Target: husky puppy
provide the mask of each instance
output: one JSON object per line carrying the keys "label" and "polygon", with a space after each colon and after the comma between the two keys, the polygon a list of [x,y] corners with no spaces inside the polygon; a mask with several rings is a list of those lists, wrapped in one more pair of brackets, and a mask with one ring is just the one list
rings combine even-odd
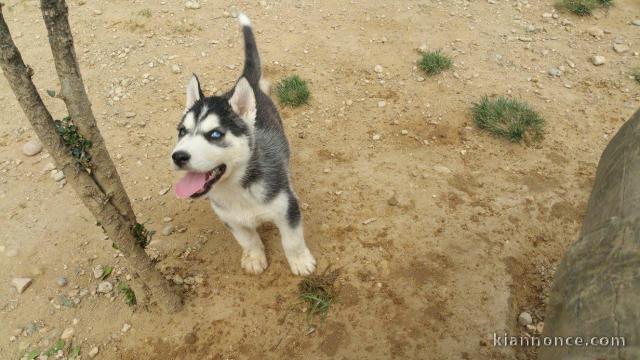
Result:
{"label": "husky puppy", "polygon": [[241,13],[238,18],[244,35],[245,63],[242,75],[231,90],[221,96],[205,97],[195,73],[187,85],[185,110],[178,127],[178,140],[171,156],[177,170],[187,171],[185,176],[175,185],[177,198],[208,198],[214,211],[230,230],[242,248],[241,266],[249,273],[258,274],[266,270],[267,262],[263,244],[256,229],[262,222],[273,222],[280,231],[283,248],[292,272],[297,275],[308,275],[314,271],[316,262],[305,243],[301,213],[297,198],[291,184],[288,171],[289,149],[281,119],[273,102],[260,88],[261,69],[257,47],[249,18]]}

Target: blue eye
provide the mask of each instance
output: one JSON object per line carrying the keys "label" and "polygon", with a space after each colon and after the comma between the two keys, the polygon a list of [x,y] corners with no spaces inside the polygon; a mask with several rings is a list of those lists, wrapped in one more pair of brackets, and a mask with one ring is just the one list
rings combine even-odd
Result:
{"label": "blue eye", "polygon": [[214,130],[208,133],[208,138],[212,140],[217,140],[222,138],[224,134],[221,132],[217,130]]}

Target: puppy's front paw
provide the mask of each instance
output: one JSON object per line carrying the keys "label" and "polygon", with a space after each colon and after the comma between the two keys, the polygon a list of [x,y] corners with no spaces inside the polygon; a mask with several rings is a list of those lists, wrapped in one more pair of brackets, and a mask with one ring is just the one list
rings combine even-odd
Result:
{"label": "puppy's front paw", "polygon": [[303,251],[298,254],[292,255],[288,257],[288,261],[292,272],[296,275],[305,276],[310,274],[314,272],[316,264],[316,260],[306,247]]}
{"label": "puppy's front paw", "polygon": [[262,251],[257,251],[249,252],[243,251],[241,262],[242,268],[247,272],[253,274],[260,274],[266,269],[268,264],[265,253]]}

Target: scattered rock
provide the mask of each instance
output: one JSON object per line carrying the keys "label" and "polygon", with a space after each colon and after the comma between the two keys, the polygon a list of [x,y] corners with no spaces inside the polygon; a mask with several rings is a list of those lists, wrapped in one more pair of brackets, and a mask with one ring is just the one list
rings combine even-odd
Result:
{"label": "scattered rock", "polygon": [[171,71],[175,74],[177,74],[181,73],[181,69],[179,65],[175,64],[171,66]]}
{"label": "scattered rock", "polygon": [[56,278],[56,283],[59,285],[57,286],[63,287],[67,285],[67,281],[65,277],[64,276],[60,276]]}
{"label": "scattered rock", "polygon": [[185,8],[190,9],[200,9],[201,5],[196,1],[186,1],[185,4]]}
{"label": "scattered rock", "polygon": [[172,187],[168,186],[164,188],[159,191],[158,194],[162,196],[163,195],[164,195],[169,192],[169,191],[171,188]]}
{"label": "scattered rock", "polygon": [[448,168],[442,165],[435,165],[434,167],[433,165],[433,170],[439,173],[444,174],[449,174],[453,172]]}
{"label": "scattered rock", "polygon": [[65,176],[62,170],[54,170],[51,172],[51,176],[53,180],[57,182],[61,181],[65,179]]}
{"label": "scattered rock", "polygon": [[606,60],[604,56],[598,55],[596,55],[591,58],[592,63],[596,66],[599,66],[605,64]]}
{"label": "scattered rock", "polygon": [[33,139],[24,144],[22,148],[23,153],[27,156],[32,156],[36,155],[41,152],[43,147],[42,143],[38,140],[37,139]]}
{"label": "scattered rock", "polygon": [[59,337],[63,340],[67,340],[71,338],[74,334],[74,329],[72,328],[66,328],[63,332],[61,336]]}
{"label": "scattered rock", "polygon": [[530,325],[532,322],[532,316],[527,312],[523,312],[519,315],[518,319],[518,323],[522,326]]}
{"label": "scattered rock", "polygon": [[174,226],[172,225],[168,225],[164,227],[161,232],[163,236],[168,236],[172,234],[174,230]]}
{"label": "scattered rock", "polygon": [[113,289],[113,287],[111,283],[107,281],[103,281],[98,284],[97,291],[99,293],[110,293]]}
{"label": "scattered rock", "polygon": [[131,328],[132,326],[130,324],[126,323],[124,324],[123,325],[123,326],[121,330],[122,333],[124,333],[128,332]]}
{"label": "scattered rock", "polygon": [[102,13],[102,10],[98,9],[96,9],[92,12],[96,15],[102,15],[103,11]]}
{"label": "scattered rock", "polygon": [[89,352],[88,354],[90,358],[94,358],[99,352],[99,348],[96,346],[94,346]]}
{"label": "scattered rock", "polygon": [[382,73],[383,71],[383,67],[379,64],[374,67],[374,71],[377,73]]}
{"label": "scattered rock", "polygon": [[562,72],[562,71],[557,68],[550,68],[548,72],[550,76],[558,77],[561,76]]}
{"label": "scattered rock", "polygon": [[401,134],[403,135],[407,135],[409,134],[408,130],[404,129],[402,131],[401,129]]}
{"label": "scattered rock", "polygon": [[529,25],[526,27],[526,31],[532,33],[537,32],[537,28],[533,25]]}
{"label": "scattered rock", "polygon": [[604,31],[601,29],[597,27],[592,27],[588,29],[589,34],[597,38],[603,37],[604,35]]}
{"label": "scattered rock", "polygon": [[15,278],[13,279],[12,280],[12,284],[16,289],[18,293],[22,293],[27,289],[25,288],[29,287],[32,282],[32,278]]}
{"label": "scattered rock", "polygon": [[98,279],[102,277],[104,273],[104,267],[101,265],[96,265],[93,269],[93,274],[95,279]]}
{"label": "scattered rock", "polygon": [[614,43],[613,48],[616,53],[623,53],[629,51],[630,47],[624,44]]}
{"label": "scattered rock", "polygon": [[184,283],[184,281],[182,277],[178,274],[175,274],[172,279],[175,284],[180,285]]}
{"label": "scattered rock", "polygon": [[377,134],[375,134],[372,136],[372,140],[377,141],[381,139],[381,135]]}
{"label": "scattered rock", "polygon": [[636,26],[640,26],[640,19],[634,19],[631,23]]}
{"label": "scattered rock", "polygon": [[381,108],[385,107],[386,106],[386,102],[383,100],[382,100],[378,102],[378,107]]}
{"label": "scattered rock", "polygon": [[136,116],[136,113],[134,112],[126,112],[125,116],[128,118],[132,118]]}

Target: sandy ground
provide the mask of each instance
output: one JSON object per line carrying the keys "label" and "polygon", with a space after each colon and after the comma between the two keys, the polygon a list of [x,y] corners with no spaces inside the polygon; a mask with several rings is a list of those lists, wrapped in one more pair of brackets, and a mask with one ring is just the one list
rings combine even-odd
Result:
{"label": "sandy ground", "polygon": [[[544,303],[555,265],[578,231],[601,149],[640,104],[640,86],[627,76],[631,68],[640,65],[640,27],[630,23],[640,16],[640,4],[634,0],[617,0],[614,8],[584,19],[554,11],[551,1],[413,1],[401,2],[333,1],[201,1],[201,9],[186,9],[182,1],[70,1],[71,20],[82,71],[103,134],[140,219],[157,232],[149,250],[166,276],[184,278],[185,311],[175,314],[126,305],[122,296],[94,294],[98,282],[91,272],[96,265],[114,266],[111,283],[127,279],[126,265],[72,191],[42,172],[51,160],[45,152],[27,158],[20,148],[35,136],[3,77],[0,86],[0,359],[15,359],[32,349],[46,350],[69,327],[75,331],[68,342],[81,346],[83,358],[97,345],[100,359],[364,359],[533,359],[535,350],[495,348],[492,343],[493,333],[523,334],[516,320],[521,310],[532,313],[535,325],[544,320]],[[229,88],[242,67],[242,42],[235,15],[242,9],[254,23],[266,77],[274,82],[295,72],[309,81],[312,94],[310,105],[295,109],[280,109],[292,147],[292,177],[303,205],[307,242],[323,268],[342,269],[336,284],[339,294],[324,324],[308,318],[296,292],[299,279],[290,273],[273,225],[262,230],[271,266],[260,276],[245,275],[239,266],[240,248],[204,201],[179,201],[170,192],[160,195],[180,177],[170,169],[169,159],[184,101],[184,87],[192,71],[198,74],[208,95]],[[475,128],[469,107],[483,95],[507,95],[528,101],[547,121],[545,140],[538,144],[510,144]],[[65,115],[62,102],[45,96],[45,90],[58,88],[45,31],[36,1],[6,1],[5,15],[22,54],[35,71],[34,80],[57,119]],[[450,53],[455,64],[452,70],[425,80],[415,66],[421,44]],[[30,276],[34,283],[21,295],[11,286],[12,277]],[[617,37],[631,48],[625,53],[615,53],[612,46]],[[589,57],[605,55],[607,63],[596,68]],[[167,221],[177,229],[169,236],[160,235]],[[61,295],[80,303],[75,306],[60,305]],[[547,74],[553,67],[564,69],[558,78]],[[598,37],[589,34],[594,25],[605,32]],[[55,283],[59,275],[68,279],[65,288]]]}

